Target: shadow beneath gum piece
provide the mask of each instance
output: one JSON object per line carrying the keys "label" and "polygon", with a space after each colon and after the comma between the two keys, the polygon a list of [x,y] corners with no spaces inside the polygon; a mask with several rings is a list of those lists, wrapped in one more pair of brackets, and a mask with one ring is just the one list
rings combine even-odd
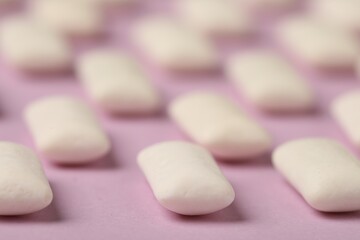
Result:
{"label": "shadow beneath gum piece", "polygon": [[315,210],[313,210],[317,212],[315,214],[322,218],[330,220],[349,220],[360,219],[360,211],[346,212],[336,212],[332,213],[320,212]]}
{"label": "shadow beneath gum piece", "polygon": [[76,164],[52,164],[59,168],[65,170],[74,170],[72,169],[79,170],[113,170],[119,168],[119,163],[114,153],[112,151],[105,156],[96,160],[96,161],[88,163]]}
{"label": "shadow beneath gum piece", "polygon": [[229,167],[238,167],[236,166],[245,167],[270,167],[272,166],[271,159],[271,154],[270,152],[260,157],[246,159],[244,160],[237,160],[239,161],[234,160],[230,160],[222,159],[218,157],[216,159],[218,163],[222,166]]}
{"label": "shadow beneath gum piece", "polygon": [[243,215],[241,214],[237,207],[233,202],[231,205],[224,209],[217,212],[205,215],[197,216],[191,216],[181,215],[171,212],[169,212],[170,217],[176,221],[186,222],[191,223],[207,223],[211,222],[216,223],[225,223],[234,222],[232,223],[245,221],[248,219]]}

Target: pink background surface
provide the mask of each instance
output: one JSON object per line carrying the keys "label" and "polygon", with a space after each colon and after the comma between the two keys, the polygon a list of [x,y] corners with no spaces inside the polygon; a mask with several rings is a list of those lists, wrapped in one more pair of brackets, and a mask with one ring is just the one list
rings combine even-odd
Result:
{"label": "pink background surface", "polygon": [[[205,239],[275,239],[279,240],[314,239],[337,239],[358,240],[360,236],[360,213],[324,214],[312,210],[294,190],[285,183],[271,165],[269,156],[253,162],[233,164],[219,163],[222,170],[233,185],[237,195],[234,203],[228,208],[214,214],[198,217],[185,217],[174,214],[162,208],[155,200],[144,178],[136,164],[136,155],[141,149],[157,142],[185,138],[171,121],[166,118],[165,114],[143,118],[130,118],[110,117],[98,112],[100,119],[113,140],[113,150],[110,156],[90,166],[67,168],[52,165],[42,158],[44,166],[54,192],[54,202],[43,211],[23,217],[0,217],[0,239],[27,239],[31,240],[72,239]],[[318,97],[318,109],[314,113],[290,116],[261,114],[250,106],[236,90],[227,82],[222,73],[177,75],[164,72],[148,63],[144,58],[139,57],[152,79],[162,93],[166,102],[183,93],[198,89],[209,89],[228,95],[245,108],[266,127],[274,136],[276,145],[288,140],[297,138],[319,136],[336,138],[351,147],[339,128],[329,115],[327,110],[330,102],[337,95],[360,86],[360,82],[350,74],[327,74],[314,71],[294,62],[316,90]],[[33,147],[33,144],[22,118],[22,110],[31,101],[40,97],[56,94],[66,94],[79,97],[91,104],[73,74],[61,76],[28,76],[17,72],[2,62],[0,66],[0,139],[17,142]],[[112,17],[107,36],[102,39],[77,43],[76,51],[80,53],[94,46],[111,45],[136,53],[126,37],[129,25],[132,20],[149,12],[159,12],[169,8],[160,1],[144,1],[144,6],[138,6],[129,12],[118,12]],[[237,40],[227,41],[222,40],[217,43],[220,53],[224,58],[235,51],[240,51],[259,46],[267,46],[278,48],[266,33],[271,25],[262,26],[264,34],[254,42],[243,43]],[[352,149],[360,158],[360,151]]]}

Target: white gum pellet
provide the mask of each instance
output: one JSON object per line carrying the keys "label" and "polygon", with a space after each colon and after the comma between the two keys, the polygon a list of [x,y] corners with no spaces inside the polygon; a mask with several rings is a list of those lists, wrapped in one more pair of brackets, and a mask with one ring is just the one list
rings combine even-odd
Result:
{"label": "white gum pellet", "polygon": [[189,26],[197,30],[206,34],[215,35],[250,35],[255,29],[253,21],[245,11],[242,12],[234,2],[221,0],[178,0],[176,8],[181,20]]}
{"label": "white gum pellet", "polygon": [[218,67],[218,57],[215,48],[211,42],[203,36],[175,21],[164,17],[148,17],[135,24],[132,34],[133,40],[139,49],[153,61],[158,65],[169,70],[191,71],[208,70]]}
{"label": "white gum pellet", "polygon": [[234,161],[240,161],[258,157],[264,154],[270,150],[272,144],[272,140],[266,130],[253,120],[231,101],[221,95],[209,92],[197,92],[182,96],[173,101],[169,108],[169,113],[172,118],[186,134],[190,136],[193,140],[206,148],[213,154],[223,160]]}
{"label": "white gum pellet", "polygon": [[228,77],[246,96],[249,100],[259,108],[266,111],[275,112],[294,112],[310,110],[315,106],[313,92],[306,82],[294,68],[284,58],[269,50],[253,50],[248,52],[234,55],[229,60],[226,69]]}
{"label": "white gum pellet", "polygon": [[112,49],[97,49],[84,54],[80,59],[78,63],[77,70],[78,74],[89,94],[99,106],[109,113],[122,114],[142,114],[153,113],[159,110],[161,103],[159,95],[150,82],[148,78],[143,72],[140,66],[131,57]]}
{"label": "white gum pellet", "polygon": [[38,22],[54,29],[68,36],[81,37],[95,36],[101,34],[104,22],[104,17],[103,12],[96,4],[92,4],[83,0],[66,1],[64,0],[32,0],[29,5],[29,11],[31,16]]}
{"label": "white gum pellet", "polygon": [[284,144],[277,148],[273,154],[273,163],[275,167],[284,177],[302,196],[311,207],[320,211],[327,212],[342,212],[360,210],[360,161],[338,142],[331,139],[321,138],[311,138],[292,141]]}
{"label": "white gum pellet", "polygon": [[0,172],[0,215],[21,215],[36,212],[45,208],[52,202],[53,196],[51,188],[42,168],[40,161],[30,149],[21,145],[9,142],[0,142],[0,161],[1,165]]}
{"label": "white gum pellet", "polygon": [[51,30],[45,27],[33,22],[27,18],[22,16],[16,16],[5,19],[0,26],[0,46],[3,57],[8,63],[17,69],[34,72],[49,72],[69,70],[72,60],[72,56],[71,49],[68,42],[62,36]]}
{"label": "white gum pellet", "polygon": [[228,206],[233,202],[235,195],[233,188],[223,175],[210,153],[200,146],[185,142],[164,142],[149,147],[141,151],[138,156],[138,163],[146,178],[156,198],[162,206],[169,210],[179,214],[188,215],[200,215],[207,214],[218,211]]}
{"label": "white gum pellet", "polygon": [[30,104],[25,111],[25,119],[35,141],[36,146],[41,153],[52,162],[62,164],[78,164],[90,162],[99,159],[108,153],[110,149],[110,143],[108,138],[91,111],[87,106],[80,101],[74,98],[63,96],[57,96],[38,100]]}
{"label": "white gum pellet", "polygon": [[332,114],[335,119],[345,132],[348,137],[354,145],[358,148],[360,148],[360,112],[357,110],[360,109],[360,91],[352,91],[341,96],[336,99],[332,104],[331,108]]}
{"label": "white gum pellet", "polygon": [[286,20],[279,24],[276,29],[276,37],[283,46],[296,57],[307,64],[315,67],[327,69],[352,69],[359,55],[359,45],[356,37],[349,32],[322,22],[304,16],[300,17],[297,16]]}
{"label": "white gum pellet", "polygon": [[309,9],[312,15],[318,19],[331,24],[347,29],[355,31],[360,31],[360,17],[359,13],[360,5],[360,1],[356,0],[349,0],[351,1],[345,0],[341,1],[337,0],[314,0],[309,2]]}

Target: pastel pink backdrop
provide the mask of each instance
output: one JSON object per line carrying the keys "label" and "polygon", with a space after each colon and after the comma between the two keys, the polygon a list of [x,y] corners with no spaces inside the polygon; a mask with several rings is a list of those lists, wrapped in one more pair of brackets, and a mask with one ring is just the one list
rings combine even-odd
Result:
{"label": "pastel pink backdrop", "polygon": [[[360,236],[360,213],[324,214],[312,210],[303,200],[279,175],[272,167],[268,156],[253,162],[233,164],[219,162],[221,168],[236,190],[236,201],[228,208],[211,215],[199,217],[185,217],[174,214],[159,206],[136,164],[137,153],[142,149],[152,144],[162,141],[186,138],[164,114],[143,118],[126,118],[106,116],[97,110],[100,119],[112,138],[113,150],[110,156],[89,166],[69,168],[55,166],[42,159],[54,193],[54,202],[46,209],[37,213],[21,217],[0,217],[0,239],[50,240],[55,239],[185,239],[209,240],[226,239],[274,239],[281,240],[320,239],[333,240],[337,239],[358,240]],[[254,109],[228,82],[221,72],[206,74],[175,74],[167,73],[152,65],[136,51],[126,36],[133,20],[150,13],[159,12],[170,14],[168,1],[151,0],[126,11],[114,11],[108,25],[106,38],[76,42],[76,49],[77,54],[97,46],[114,46],[134,54],[143,62],[146,70],[163,95],[165,103],[181,94],[200,89],[212,90],[230,96],[262,123],[274,136],[276,145],[289,140],[304,137],[330,137],[342,141],[360,157],[360,152],[351,147],[339,128],[329,115],[328,107],[332,99],[342,93],[360,87],[360,82],[351,74],[332,74],[316,72],[297,62],[288,55],[289,59],[295,64],[316,90],[318,97],[318,107],[316,112],[303,115],[275,115],[263,114]],[[66,94],[82,98],[97,109],[87,97],[78,81],[72,73],[58,76],[29,76],[17,72],[2,61],[0,67],[0,139],[12,141],[34,147],[28,131],[22,119],[22,111],[27,104],[38,98],[55,94]],[[251,41],[223,40],[216,41],[221,55],[224,59],[235,51],[245,51],[253,47],[272,47],[287,55],[271,38],[269,31],[275,20],[271,19],[270,23],[261,23],[262,34]],[[10,13],[5,11],[1,17]]]}

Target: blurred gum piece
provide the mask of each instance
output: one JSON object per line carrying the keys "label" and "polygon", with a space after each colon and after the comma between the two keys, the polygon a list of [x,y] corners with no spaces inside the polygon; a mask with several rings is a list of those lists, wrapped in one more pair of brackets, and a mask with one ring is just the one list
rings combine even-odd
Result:
{"label": "blurred gum piece", "polygon": [[360,0],[314,0],[309,2],[309,8],[312,15],[316,18],[330,24],[346,29],[358,32],[360,32],[360,13],[359,15],[360,7]]}
{"label": "blurred gum piece", "polygon": [[325,212],[344,212],[360,210],[360,161],[343,146],[335,140],[323,138],[310,138],[306,139],[295,140],[284,144],[277,148],[273,154],[273,163],[275,167],[284,177],[302,196],[310,206],[317,210]]}
{"label": "blurred gum piece", "polygon": [[1,165],[0,172],[0,215],[4,216],[11,215],[20,215],[29,214],[44,209],[52,202],[53,194],[40,162],[33,152],[33,151],[26,147],[21,145],[9,142],[0,142],[0,161]]}
{"label": "blurred gum piece", "polygon": [[30,2],[29,9],[30,15],[38,22],[62,33],[69,36],[80,37],[91,37],[100,35],[103,31],[104,23],[104,12],[95,4],[93,4],[84,0],[33,0]]}
{"label": "blurred gum piece", "polygon": [[321,69],[334,70],[353,69],[356,61],[359,56],[359,44],[356,36],[347,31],[305,16],[297,16],[286,19],[277,26],[276,31],[276,37],[283,46],[296,57],[307,64]]}
{"label": "blurred gum piece", "polygon": [[186,25],[206,34],[215,35],[246,36],[253,33],[255,30],[254,23],[250,16],[245,11],[241,11],[235,3],[231,1],[217,0],[177,0],[177,11],[181,19]]}
{"label": "blurred gum piece", "polygon": [[345,132],[348,137],[355,146],[360,150],[360,113],[359,108],[360,110],[360,90],[355,90],[357,91],[352,91],[341,96],[335,99],[335,100],[332,104],[331,108],[332,114],[335,119]]}
{"label": "blurred gum piece", "polygon": [[201,215],[215,212],[227,207],[232,203],[235,197],[235,193],[231,185],[223,175],[210,153],[201,147],[190,143],[177,141],[179,142],[165,142],[153,145],[141,151],[138,156],[138,163],[146,178],[156,198],[162,206],[169,210],[179,214],[188,215]]}
{"label": "blurred gum piece", "polygon": [[4,58],[9,64],[18,69],[31,72],[52,72],[65,71],[71,68],[72,58],[71,48],[67,40],[56,32],[32,21],[24,16],[13,16],[5,19],[0,26],[0,44],[1,52]]}
{"label": "blurred gum piece", "polygon": [[185,133],[198,143],[206,148],[213,154],[222,160],[233,161],[243,161],[262,156],[269,151],[272,145],[272,140],[267,131],[255,121],[249,117],[233,102],[221,95],[210,92],[195,92],[179,97],[170,104],[169,113],[172,118]]}
{"label": "blurred gum piece", "polygon": [[109,113],[118,114],[144,114],[157,112],[160,108],[161,104],[160,96],[150,82],[150,81],[141,68],[131,57],[114,49],[96,49],[84,54],[80,59],[77,66],[78,75],[82,81],[89,94],[100,107]]}
{"label": "blurred gum piece", "polygon": [[169,70],[182,71],[201,71],[212,70],[218,67],[219,61],[215,46],[205,37],[189,29],[183,25],[171,19],[157,16],[153,17],[148,17],[141,20],[134,27],[132,34],[133,41],[148,57],[158,65]]}
{"label": "blurred gum piece", "polygon": [[227,64],[226,71],[228,78],[232,80],[237,87],[245,94],[248,99],[260,109],[271,112],[293,112],[306,111],[314,109],[314,93],[306,82],[294,68],[284,59],[281,56],[270,50],[258,49],[235,55],[230,58]]}
{"label": "blurred gum piece", "polygon": [[60,164],[80,164],[94,161],[106,155],[110,149],[110,142],[104,131],[91,111],[85,104],[75,98],[64,96],[55,96],[38,100],[32,103],[26,108],[25,115],[26,122],[35,141],[35,144],[41,153],[52,162]]}

